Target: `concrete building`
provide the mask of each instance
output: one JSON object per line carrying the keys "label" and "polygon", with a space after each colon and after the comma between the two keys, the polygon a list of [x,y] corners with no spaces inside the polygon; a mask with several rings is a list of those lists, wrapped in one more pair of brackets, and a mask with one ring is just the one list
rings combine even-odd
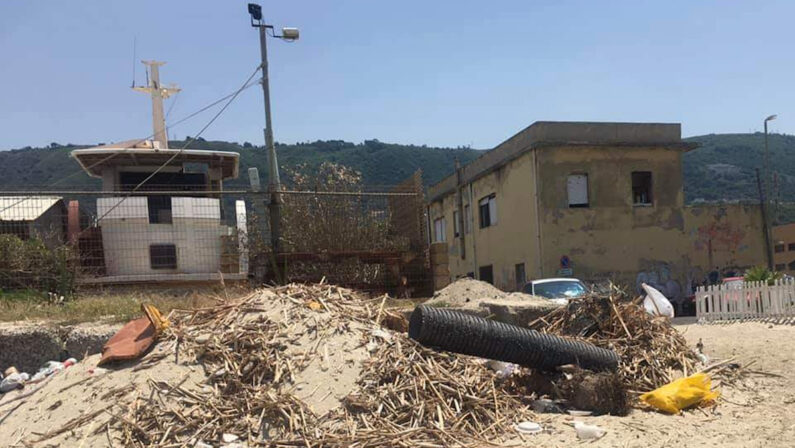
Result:
{"label": "concrete building", "polygon": [[[247,277],[245,203],[237,200],[234,213],[226,213],[227,217],[234,216],[236,220],[224,220],[221,201],[216,195],[223,190],[223,180],[238,176],[238,153],[160,148],[157,141],[138,141],[85,149],[75,150],[71,154],[89,175],[102,179],[105,195],[97,200],[97,226],[101,232],[102,276],[85,279],[91,283],[109,283],[145,281],[184,281],[228,279],[241,279]],[[237,225],[227,225],[230,221]]]}
{"label": "concrete building", "polygon": [[[536,122],[430,188],[428,194],[429,228],[432,242],[447,244],[449,280],[469,275],[492,283],[504,290],[515,290],[532,278],[572,276],[591,281],[611,279],[632,285],[651,283],[673,298],[687,296],[692,285],[702,283],[713,270],[719,274],[764,260],[761,215],[754,206],[725,205],[702,208],[683,206],[682,153],[697,146],[681,140],[680,124],[628,123]],[[741,221],[742,230],[726,242],[720,237]]]}
{"label": "concrete building", "polygon": [[795,275],[795,223],[790,223],[772,227],[773,251],[773,257],[775,270],[791,275]]}

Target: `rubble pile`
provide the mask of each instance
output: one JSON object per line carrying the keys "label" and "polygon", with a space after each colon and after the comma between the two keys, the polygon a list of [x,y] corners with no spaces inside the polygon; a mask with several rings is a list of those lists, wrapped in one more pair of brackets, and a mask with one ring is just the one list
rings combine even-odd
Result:
{"label": "rubble pile", "polygon": [[170,316],[172,322],[171,337],[180,341],[177,355],[185,362],[198,361],[207,376],[206,385],[198,390],[184,387],[178,382],[149,381],[153,395],[132,401],[128,412],[118,418],[124,446],[248,446],[432,446],[471,445],[512,436],[512,423],[533,417],[528,405],[498,381],[482,360],[428,350],[402,334],[385,329],[380,325],[389,315],[382,309],[383,300],[369,300],[350,290],[327,285],[290,285],[262,291],[234,302]]}
{"label": "rubble pile", "polygon": [[623,291],[613,286],[607,294],[591,294],[532,322],[529,327],[556,335],[578,337],[597,346],[614,350],[621,358],[618,372],[627,388],[635,392],[648,391],[664,385],[681,376],[686,376],[695,372],[699,362],[695,352],[688,346],[684,338],[671,324],[668,317],[650,315],[640,303],[640,299],[632,299]]}

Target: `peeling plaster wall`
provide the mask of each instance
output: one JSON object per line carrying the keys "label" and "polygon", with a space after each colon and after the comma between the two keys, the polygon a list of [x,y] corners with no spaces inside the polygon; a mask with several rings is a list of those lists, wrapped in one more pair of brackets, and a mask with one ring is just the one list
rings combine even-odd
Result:
{"label": "peeling plaster wall", "polygon": [[[557,276],[562,256],[568,257],[575,277],[590,281],[611,280],[634,286],[639,272],[662,263],[666,264],[665,280],[681,284],[685,278],[686,252],[684,233],[681,151],[659,147],[604,147],[560,147],[538,150],[538,171],[542,174],[540,192],[543,251],[543,277]],[[588,174],[589,207],[585,208],[569,208],[566,184],[569,174]],[[631,175],[633,171],[652,171],[652,206],[633,206]],[[672,283],[669,288],[675,293],[676,286]]]}
{"label": "peeling plaster wall", "polygon": [[[515,265],[524,262],[527,279],[558,276],[562,257],[567,256],[574,277],[593,282],[612,280],[640,290],[640,283],[647,283],[657,288],[676,303],[691,295],[692,286],[742,272],[747,267],[765,262],[761,216],[757,205],[723,205],[683,206],[681,148],[665,146],[615,145],[586,146],[579,144],[541,147],[529,150],[499,168],[463,185],[463,204],[471,204],[471,233],[465,234],[465,258],[461,257],[460,240],[453,236],[453,211],[458,207],[455,193],[444,194],[429,204],[430,229],[438,216],[445,216],[450,275],[452,280],[473,273],[477,278],[479,266],[493,265],[494,284],[504,290],[516,290]],[[588,174],[589,207],[569,209],[567,190],[568,175]],[[649,206],[632,205],[632,171],[651,171],[653,204]],[[492,193],[496,194],[498,224],[484,229],[479,228],[478,200]],[[536,196],[539,211],[536,215]]]}
{"label": "peeling plaster wall", "polygon": [[688,252],[692,266],[691,275],[697,285],[703,283],[705,278],[708,281],[742,274],[748,268],[755,265],[766,265],[764,233],[760,207],[756,205],[732,204],[721,204],[717,205],[702,205],[685,207],[686,234],[688,239]]}
{"label": "peeling plaster wall", "polygon": [[[434,220],[444,214],[449,257],[449,269],[453,280],[471,273],[478,277],[479,267],[492,265],[495,286],[507,291],[516,290],[515,265],[523,262],[528,279],[533,278],[537,270],[538,247],[536,217],[534,210],[535,185],[533,173],[533,154],[529,152],[515,159],[510,163],[468,184],[463,185],[463,205],[469,204],[471,212],[470,233],[465,233],[465,257],[461,258],[460,239],[454,238],[453,213],[457,206],[455,194],[449,194],[429,205],[429,215],[432,230]],[[496,194],[497,210],[497,224],[489,227],[480,228],[478,205],[479,200],[491,194]]]}
{"label": "peeling plaster wall", "polygon": [[773,256],[775,265],[784,265],[784,269],[776,269],[790,275],[795,275],[795,269],[791,269],[791,265],[795,268],[795,251],[790,250],[790,244],[795,244],[795,223],[790,223],[772,227],[773,241],[773,245],[782,244],[784,245],[784,251],[780,252],[774,252]]}

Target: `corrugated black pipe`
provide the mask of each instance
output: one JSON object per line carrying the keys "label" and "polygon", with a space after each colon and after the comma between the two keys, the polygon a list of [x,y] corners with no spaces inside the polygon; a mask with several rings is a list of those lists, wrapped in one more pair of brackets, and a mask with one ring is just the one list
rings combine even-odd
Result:
{"label": "corrugated black pipe", "polygon": [[617,370],[619,358],[615,352],[583,342],[555,336],[475,316],[467,313],[420,305],[416,307],[411,316],[409,326],[409,337],[425,346],[437,348],[447,351],[513,363],[541,370],[553,370],[558,366],[572,364],[591,370]]}

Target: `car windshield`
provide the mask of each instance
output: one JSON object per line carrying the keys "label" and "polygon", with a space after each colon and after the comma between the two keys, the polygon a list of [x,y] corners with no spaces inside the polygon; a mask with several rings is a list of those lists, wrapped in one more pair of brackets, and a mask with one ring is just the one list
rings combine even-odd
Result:
{"label": "car windshield", "polygon": [[551,299],[558,298],[569,298],[578,297],[586,293],[586,289],[582,283],[574,281],[555,281],[551,282],[546,282],[533,285],[535,295]]}

